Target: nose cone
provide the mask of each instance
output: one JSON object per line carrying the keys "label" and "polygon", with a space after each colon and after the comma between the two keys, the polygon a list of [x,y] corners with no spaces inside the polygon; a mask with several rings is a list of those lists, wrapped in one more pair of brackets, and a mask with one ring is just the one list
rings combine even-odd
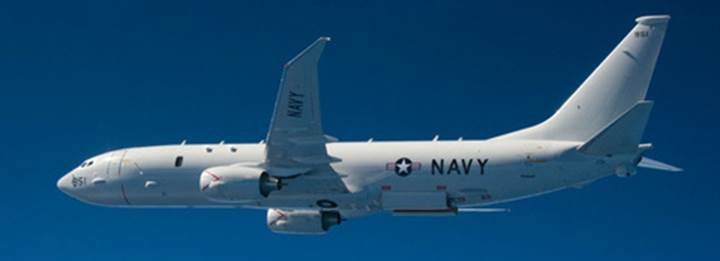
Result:
{"label": "nose cone", "polygon": [[73,188],[72,183],[72,176],[71,178],[69,173],[60,178],[57,182],[57,186],[59,190],[68,195],[73,196],[71,192]]}
{"label": "nose cone", "polygon": [[118,185],[116,190],[112,190],[116,187],[110,187],[106,185],[107,182],[88,182],[87,178],[84,174],[73,171],[58,179],[57,184],[58,189],[70,197],[85,203],[103,206],[108,206],[126,203],[121,196],[119,189]]}

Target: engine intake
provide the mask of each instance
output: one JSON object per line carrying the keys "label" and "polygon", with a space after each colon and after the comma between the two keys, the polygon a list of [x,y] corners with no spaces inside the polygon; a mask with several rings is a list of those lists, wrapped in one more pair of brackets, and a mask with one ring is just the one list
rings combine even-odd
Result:
{"label": "engine intake", "polygon": [[199,184],[201,192],[211,200],[219,202],[234,203],[251,201],[267,197],[273,191],[281,189],[282,185],[279,179],[271,176],[264,170],[259,168],[241,165],[230,165],[228,166],[213,167],[203,171],[201,175]]}
{"label": "engine intake", "polygon": [[336,211],[299,210],[273,209],[268,209],[267,216],[267,225],[270,230],[276,233],[287,234],[317,235],[326,233],[330,227],[340,224],[342,220],[340,213]]}

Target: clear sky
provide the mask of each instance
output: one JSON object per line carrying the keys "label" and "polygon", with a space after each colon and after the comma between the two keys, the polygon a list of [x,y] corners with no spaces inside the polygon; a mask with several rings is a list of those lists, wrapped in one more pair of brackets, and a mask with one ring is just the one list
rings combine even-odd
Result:
{"label": "clear sky", "polygon": [[[651,260],[718,259],[720,178],[717,174],[718,122],[718,5],[710,1],[534,1],[527,3],[516,1],[354,1],[133,1],[28,1],[0,2],[0,178],[0,260],[281,260],[500,260],[523,259],[586,260]],[[325,132],[344,140],[428,140],[438,133],[442,139],[483,139],[539,122],[551,114],[633,26],[636,15],[671,13],[672,18],[648,98],[657,101],[644,138],[656,146],[648,155],[687,169],[680,175],[644,170],[630,179],[610,177],[580,190],[570,190],[503,205],[514,210],[508,214],[473,214],[447,218],[405,218],[381,214],[343,224],[321,238],[274,235],[265,228],[265,212],[253,210],[117,209],[89,206],[67,197],[55,188],[56,180],[88,157],[122,147],[178,143],[186,138],[190,143],[259,142],[266,133],[283,64],[319,36],[333,36],[320,65],[321,96]]]}

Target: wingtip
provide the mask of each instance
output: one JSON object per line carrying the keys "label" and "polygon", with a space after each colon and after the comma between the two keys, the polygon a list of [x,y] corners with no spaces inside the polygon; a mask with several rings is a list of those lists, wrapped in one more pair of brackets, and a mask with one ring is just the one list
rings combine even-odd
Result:
{"label": "wingtip", "polygon": [[321,41],[326,42],[330,42],[332,40],[331,37],[326,36],[322,36],[321,38],[320,36],[318,40]]}

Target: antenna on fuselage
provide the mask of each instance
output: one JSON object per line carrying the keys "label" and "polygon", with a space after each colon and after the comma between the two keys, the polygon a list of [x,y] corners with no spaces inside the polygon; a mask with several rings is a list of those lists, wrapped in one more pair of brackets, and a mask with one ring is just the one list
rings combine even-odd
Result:
{"label": "antenna on fuselage", "polygon": [[183,146],[187,143],[187,140],[185,139],[181,141],[180,145]]}
{"label": "antenna on fuselage", "polygon": [[372,143],[374,140],[374,138],[369,138],[367,142],[370,143]]}
{"label": "antenna on fuselage", "polygon": [[224,145],[225,141],[223,140],[222,139],[219,143],[219,145]]}
{"label": "antenna on fuselage", "polygon": [[432,141],[434,142],[438,141],[439,137],[440,136],[436,134],[433,138]]}

